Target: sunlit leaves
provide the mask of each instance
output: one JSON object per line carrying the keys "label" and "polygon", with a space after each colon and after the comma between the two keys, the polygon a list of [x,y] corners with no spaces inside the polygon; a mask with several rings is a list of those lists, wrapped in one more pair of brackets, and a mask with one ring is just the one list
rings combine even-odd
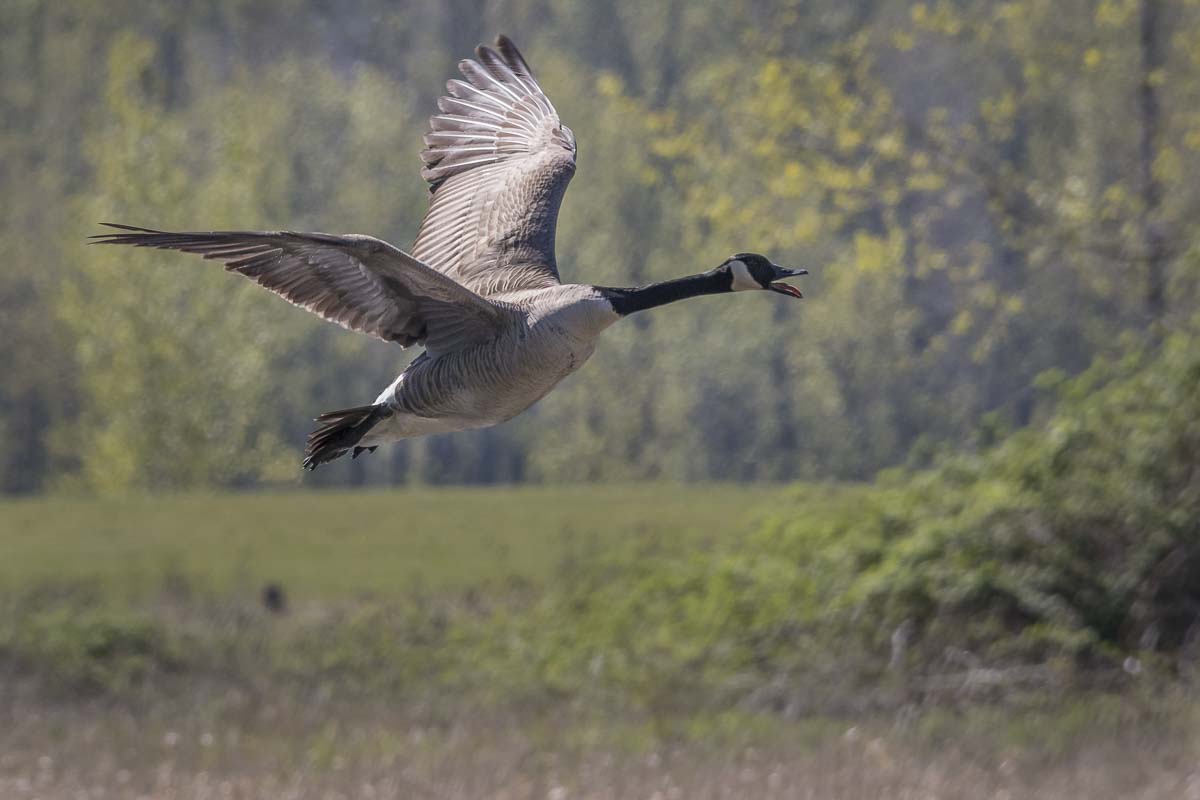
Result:
{"label": "sunlit leaves", "polygon": [[1170,304],[1181,315],[1195,307],[1200,271],[1194,250],[1200,170],[1199,8],[1194,0],[1171,4],[1165,67],[1140,75],[1137,0],[1067,0],[726,3],[588,5],[572,0],[496,9],[468,25],[435,2],[344,11],[347,24],[331,30],[307,0],[282,6],[218,3],[209,16],[80,1],[3,9],[0,147],[7,269],[0,278],[1,358],[16,365],[0,394],[0,429],[19,438],[0,467],[6,486],[38,485],[24,475],[74,471],[96,486],[250,483],[292,459],[314,412],[371,400],[408,357],[323,325],[200,262],[174,255],[125,253],[75,244],[100,219],[176,227],[281,227],[370,233],[402,245],[410,241],[427,200],[416,157],[424,119],[455,59],[502,22],[519,40],[580,144],[579,170],[564,204],[557,248],[564,278],[607,285],[637,284],[710,268],[735,251],[752,250],[809,270],[803,304],[767,295],[695,300],[613,328],[586,367],[527,416],[496,430],[415,443],[316,474],[314,481],[426,480],[858,477],[968,435],[985,415],[1022,423],[1031,380],[1048,366],[1074,372],[1111,346],[1114,332],[1142,325],[1146,224],[1136,103],[1144,77],[1164,107],[1151,173],[1163,189],[1157,221],[1168,244]]}

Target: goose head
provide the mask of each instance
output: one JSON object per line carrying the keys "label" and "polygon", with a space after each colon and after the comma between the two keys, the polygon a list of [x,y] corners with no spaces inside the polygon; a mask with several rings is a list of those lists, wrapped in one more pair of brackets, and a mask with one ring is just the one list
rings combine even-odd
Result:
{"label": "goose head", "polygon": [[806,269],[789,269],[775,264],[765,257],[754,253],[740,253],[730,257],[720,265],[719,270],[727,271],[731,275],[730,291],[757,290],[768,290],[796,298],[804,297],[798,288],[781,282],[788,278],[808,274]]}

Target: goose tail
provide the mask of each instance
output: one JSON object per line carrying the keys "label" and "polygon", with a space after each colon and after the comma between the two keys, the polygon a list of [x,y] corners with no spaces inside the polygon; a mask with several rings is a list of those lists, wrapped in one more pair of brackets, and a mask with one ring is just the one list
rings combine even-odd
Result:
{"label": "goose tail", "polygon": [[362,452],[373,452],[377,446],[359,446],[359,442],[377,423],[389,417],[392,413],[385,405],[377,404],[326,412],[317,417],[318,427],[308,436],[302,467],[307,470],[314,470],[320,465],[334,460],[352,452],[352,458],[357,458]]}

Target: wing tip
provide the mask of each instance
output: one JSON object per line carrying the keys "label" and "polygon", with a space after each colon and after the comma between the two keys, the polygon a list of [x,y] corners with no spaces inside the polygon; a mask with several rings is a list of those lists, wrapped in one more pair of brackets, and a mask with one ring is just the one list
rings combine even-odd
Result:
{"label": "wing tip", "polygon": [[[482,43],[476,46],[474,53],[478,64],[491,74],[507,71],[512,73],[518,83],[524,85],[524,81],[528,80],[535,85],[524,87],[536,92],[540,91],[531,69],[512,39],[502,33],[497,35],[494,45],[490,46]],[[461,71],[463,62],[459,62]]]}
{"label": "wing tip", "polygon": [[[475,58],[460,59],[458,66],[464,80],[452,79],[446,82],[446,96],[438,99],[438,113],[429,118],[424,141],[426,147],[420,154],[423,167],[421,174],[432,195],[451,178],[482,166],[521,157],[544,146],[541,128],[547,125],[553,126],[551,145],[558,145],[574,159],[575,147],[571,135],[561,124],[556,111],[509,35],[498,33],[494,47],[481,42],[474,50]],[[490,144],[494,152],[483,151]]]}
{"label": "wing tip", "polygon": [[528,65],[521,53],[511,38],[505,34],[501,33],[497,37],[495,43],[495,47],[503,59],[510,67],[515,69],[519,67],[527,73],[529,73]]}
{"label": "wing tip", "polygon": [[125,243],[124,238],[132,234],[136,236],[148,234],[162,234],[162,231],[117,223],[101,221],[97,223],[102,226],[112,228],[123,233],[100,233],[87,236],[88,244],[108,244]]}

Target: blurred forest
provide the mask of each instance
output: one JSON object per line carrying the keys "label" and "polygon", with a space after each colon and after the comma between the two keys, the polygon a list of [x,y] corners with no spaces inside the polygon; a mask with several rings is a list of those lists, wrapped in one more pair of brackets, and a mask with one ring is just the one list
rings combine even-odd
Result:
{"label": "blurred forest", "polygon": [[418,174],[421,130],[457,60],[501,31],[515,38],[580,143],[579,169],[562,211],[558,254],[565,279],[624,286],[711,267],[734,251],[754,250],[810,271],[804,304],[755,298],[682,304],[612,330],[588,367],[526,415],[496,429],[406,443],[307,477],[311,485],[576,480],[866,478],[891,465],[927,466],[945,448],[984,444],[1048,415],[1055,376],[1078,373],[1135,340],[1154,342],[1195,315],[1200,297],[1200,0],[805,0],[594,4],[585,0],[442,0],[129,2],[11,0],[0,5],[0,328],[0,491],[238,486],[297,480],[300,445],[315,413],[370,401],[410,354],[325,325],[212,266],[174,255],[85,247],[99,220],[178,229],[287,229],[372,233],[406,248],[425,209],[426,189]]}

